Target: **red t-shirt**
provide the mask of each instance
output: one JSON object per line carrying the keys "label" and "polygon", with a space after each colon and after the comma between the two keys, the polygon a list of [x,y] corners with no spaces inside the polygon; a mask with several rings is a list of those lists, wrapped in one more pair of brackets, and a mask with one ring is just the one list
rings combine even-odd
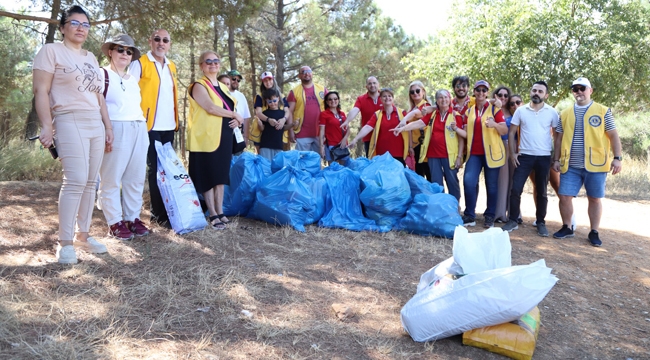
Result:
{"label": "red t-shirt", "polygon": [[[446,144],[445,133],[446,129],[445,122],[441,120],[441,115],[437,110],[433,114],[428,114],[423,120],[427,125],[432,115],[435,114],[435,118],[430,128],[432,132],[431,138],[427,152],[427,158],[448,158],[448,152]],[[463,124],[462,115],[456,115],[456,123],[457,127],[462,128]]]}
{"label": "red t-shirt", "polygon": [[[375,112],[382,109],[382,105],[379,96],[375,102],[367,93],[358,97],[355,102],[354,106],[360,110],[361,116],[361,128],[368,123],[368,122],[373,116]],[[372,136],[371,133],[363,138],[363,142],[369,142]]]}
{"label": "red t-shirt", "polygon": [[[482,132],[481,119],[479,115],[479,111],[478,106],[474,106],[476,117],[474,125],[474,132],[470,151],[470,155],[485,155],[484,145],[483,144]],[[501,123],[505,122],[502,111],[500,109],[494,114],[494,119],[496,123]],[[492,116],[491,112],[492,110],[492,106],[487,100],[484,106],[484,111],[490,112],[489,116]],[[467,130],[467,128],[464,129]]]}
{"label": "red t-shirt", "polygon": [[[301,130],[296,136],[296,138],[318,137],[319,118],[321,110],[320,109],[320,102],[319,98],[315,92],[315,87],[313,86],[310,88],[304,88],[305,100],[304,117]],[[297,102],[297,101],[292,89],[287,98],[287,102]],[[323,97],[328,93],[327,89],[325,89]]]}
{"label": "red t-shirt", "polygon": [[[381,155],[388,152],[395,158],[403,159],[404,141],[402,135],[395,136],[391,130],[398,126],[400,119],[399,121],[398,109],[393,105],[393,111],[389,120],[384,109],[382,112],[382,118],[376,145],[376,155]],[[375,128],[377,121],[377,116],[373,115],[366,125]]]}
{"label": "red t-shirt", "polygon": [[319,120],[319,125],[325,126],[325,136],[326,142],[328,146],[334,146],[341,142],[343,138],[344,133],[340,126],[346,119],[345,113],[341,111],[338,112],[340,120],[329,110],[325,110],[320,113]]}

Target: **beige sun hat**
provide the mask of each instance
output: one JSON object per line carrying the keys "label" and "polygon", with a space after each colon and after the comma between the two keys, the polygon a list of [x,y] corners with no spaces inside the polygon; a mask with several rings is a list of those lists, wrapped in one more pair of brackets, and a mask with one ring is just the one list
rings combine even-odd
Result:
{"label": "beige sun hat", "polygon": [[134,40],[129,36],[125,34],[119,34],[109,39],[102,45],[101,49],[104,54],[108,57],[109,56],[108,52],[112,45],[118,45],[122,46],[126,48],[131,48],[133,51],[132,61],[138,60],[141,56],[140,52],[135,45]]}

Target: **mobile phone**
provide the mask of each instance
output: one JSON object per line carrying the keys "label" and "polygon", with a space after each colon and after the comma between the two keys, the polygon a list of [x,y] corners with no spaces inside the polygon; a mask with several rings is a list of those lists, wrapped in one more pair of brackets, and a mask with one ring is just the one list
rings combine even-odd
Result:
{"label": "mobile phone", "polygon": [[[58,158],[58,152],[53,142],[51,146],[48,149],[51,154],[54,160]],[[33,141],[39,139],[40,136],[36,135],[37,136],[29,137],[28,140]]]}

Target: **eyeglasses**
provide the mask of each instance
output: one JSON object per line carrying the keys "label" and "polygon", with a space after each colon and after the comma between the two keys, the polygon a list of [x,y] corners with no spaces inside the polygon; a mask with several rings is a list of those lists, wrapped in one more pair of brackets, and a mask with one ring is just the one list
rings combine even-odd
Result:
{"label": "eyeglasses", "polygon": [[85,30],[89,30],[91,26],[91,24],[87,22],[82,22],[75,20],[70,20],[68,23],[73,27],[79,28],[80,26]]}
{"label": "eyeglasses", "polygon": [[276,99],[268,99],[266,100],[268,104],[271,104],[276,103],[280,100]]}
{"label": "eyeglasses", "polygon": [[131,48],[125,48],[121,46],[118,46],[113,49],[113,50],[119,52],[117,53],[123,54],[125,51],[128,56],[132,56],[134,52],[133,51]]}
{"label": "eyeglasses", "polygon": [[517,101],[512,101],[508,103],[509,106],[520,105],[522,104],[522,101],[520,100],[515,100]]}
{"label": "eyeglasses", "polygon": [[168,38],[162,38],[158,36],[157,36],[153,38],[154,43],[155,42],[161,42],[161,41],[166,44],[169,43],[170,43],[171,40]]}
{"label": "eyeglasses", "polygon": [[571,88],[574,93],[580,92],[584,92],[586,91],[586,87],[584,86],[574,86]]}
{"label": "eyeglasses", "polygon": [[238,82],[238,83],[242,81],[242,79],[235,77],[230,79],[232,80],[230,81],[237,82]]}
{"label": "eyeglasses", "polygon": [[468,88],[468,85],[464,83],[458,83],[453,87],[458,89],[463,88]]}
{"label": "eyeglasses", "polygon": [[209,65],[215,64],[215,65],[220,63],[220,59],[207,59],[203,61],[205,62],[204,63],[208,64]]}
{"label": "eyeglasses", "polygon": [[411,95],[413,95],[417,93],[418,94],[420,94],[421,90],[422,89],[418,88],[414,90],[410,90],[409,93]]}
{"label": "eyeglasses", "polygon": [[312,70],[303,70],[299,72],[302,74],[312,74]]}
{"label": "eyeglasses", "polygon": [[488,89],[484,87],[480,87],[473,90],[476,92],[488,93]]}
{"label": "eyeglasses", "polygon": [[506,93],[497,93],[498,98],[499,97],[506,98],[508,97],[508,94]]}
{"label": "eyeglasses", "polygon": [[340,99],[338,98],[331,98],[331,97],[327,99],[328,103],[330,101],[337,101]]}

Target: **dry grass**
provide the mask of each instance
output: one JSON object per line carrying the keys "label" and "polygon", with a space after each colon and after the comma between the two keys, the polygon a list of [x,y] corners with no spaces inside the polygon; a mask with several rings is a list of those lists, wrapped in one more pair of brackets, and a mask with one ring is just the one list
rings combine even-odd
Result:
{"label": "dry grass", "polygon": [[[0,358],[7,359],[433,359],[501,358],[481,350],[462,346],[458,337],[425,344],[414,343],[403,331],[399,319],[399,310],[413,294],[420,274],[451,255],[451,241],[392,232],[383,234],[350,232],[309,226],[304,233],[245,219],[237,219],[224,231],[205,230],[182,236],[160,228],[153,234],[141,240],[122,242],[100,237],[106,231],[101,212],[95,212],[92,233],[109,246],[109,254],[93,255],[79,252],[81,263],[72,267],[54,263],[53,248],[57,221],[55,204],[58,188],[56,183],[8,183],[0,184]],[[542,310],[545,324],[536,356],[541,359],[587,357],[613,357],[613,349],[593,349],[587,344],[576,344],[578,351],[556,347],[554,343],[582,332],[562,322],[567,311],[561,304],[568,302],[564,288],[552,291],[551,300],[541,303],[553,308]],[[576,259],[583,259],[577,267],[590,263],[588,249],[574,253],[548,245],[531,246],[522,241],[513,241],[515,263],[529,263],[552,252],[562,282],[574,272]],[[354,310],[355,316],[342,322],[330,310],[333,303],[345,304]],[[642,349],[645,340],[638,338],[625,347],[634,359],[650,355]],[[634,279],[635,291],[650,293],[649,274],[639,274],[639,279]],[[635,311],[627,317],[616,315],[638,328],[639,314]],[[590,291],[615,291],[597,286],[580,294],[587,299]],[[619,255],[647,270],[633,255]],[[638,302],[639,309],[648,308],[646,296]],[[646,238],[638,241],[639,247],[650,248]],[[616,343],[616,338],[604,341],[610,345]]]}

